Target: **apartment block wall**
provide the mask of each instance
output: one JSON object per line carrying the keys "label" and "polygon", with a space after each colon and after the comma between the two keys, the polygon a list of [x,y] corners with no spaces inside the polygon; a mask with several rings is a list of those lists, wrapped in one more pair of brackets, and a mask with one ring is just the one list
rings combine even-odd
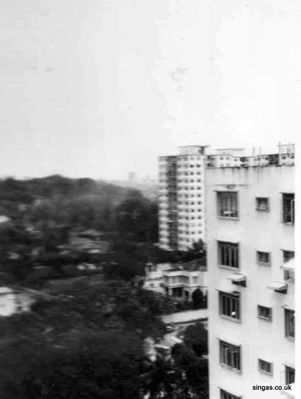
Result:
{"label": "apartment block wall", "polygon": [[177,244],[178,231],[177,222],[178,217],[177,214],[177,156],[163,156],[159,158],[159,243],[162,248],[167,249],[177,249]]}
{"label": "apartment block wall", "polygon": [[162,248],[173,250],[186,250],[192,246],[194,242],[205,239],[206,232],[205,221],[205,189],[204,187],[206,158],[204,154],[204,147],[198,146],[186,146],[180,148],[180,154],[176,156],[165,156],[159,157],[159,243]]}
{"label": "apartment block wall", "polygon": [[205,241],[206,230],[205,217],[205,168],[206,158],[204,154],[204,147],[192,146],[190,147],[184,147],[180,148],[180,155],[177,156],[177,193],[178,237],[177,246],[179,250],[186,250],[192,246],[194,242],[201,240]]}
{"label": "apartment block wall", "polygon": [[[207,242],[208,258],[209,348],[210,399],[221,399],[221,389],[243,399],[257,398],[262,395],[266,398],[291,397],[276,391],[262,393],[251,388],[255,385],[285,385],[285,365],[294,367],[294,339],[285,337],[285,308],[295,309],[294,298],[294,283],[288,281],[288,289],[286,294],[276,292],[267,287],[270,283],[283,281],[283,250],[294,251],[294,225],[282,223],[282,193],[294,193],[294,166],[268,166],[264,167],[212,169],[206,169]],[[220,218],[217,213],[217,191],[228,191],[238,192],[238,218]],[[240,321],[219,314],[219,291],[228,292],[238,291],[240,298]],[[239,269],[220,266],[218,256],[218,241],[239,243]],[[233,370],[220,363],[220,340],[239,346],[241,351],[241,371]],[[257,318],[257,305],[272,307],[272,321]],[[246,287],[234,285],[228,277],[237,272],[246,275]],[[256,251],[270,252],[271,261],[269,266],[258,264],[256,257]],[[256,209],[256,197],[269,197],[270,211],[260,211]],[[258,369],[258,358],[272,363],[272,375],[265,374]]]}

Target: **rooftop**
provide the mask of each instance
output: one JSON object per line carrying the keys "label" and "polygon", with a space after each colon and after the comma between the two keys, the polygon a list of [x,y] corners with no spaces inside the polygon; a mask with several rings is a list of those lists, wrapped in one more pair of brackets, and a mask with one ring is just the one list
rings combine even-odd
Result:
{"label": "rooftop", "polygon": [[13,293],[13,290],[11,288],[7,287],[0,287],[0,295],[3,294],[9,294]]}
{"label": "rooftop", "polygon": [[206,271],[207,269],[205,265],[204,265],[202,260],[198,259],[183,263],[182,265],[185,270],[192,271],[198,271],[196,270]]}
{"label": "rooftop", "polygon": [[164,270],[170,272],[182,270],[193,272],[191,271],[206,271],[207,269],[202,260],[198,259],[190,261],[187,262],[169,263],[169,267]]}

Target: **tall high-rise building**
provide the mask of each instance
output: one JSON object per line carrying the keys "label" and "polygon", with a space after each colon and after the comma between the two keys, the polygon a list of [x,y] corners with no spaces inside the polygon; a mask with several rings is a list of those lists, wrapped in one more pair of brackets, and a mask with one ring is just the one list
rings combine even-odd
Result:
{"label": "tall high-rise building", "polygon": [[161,247],[165,249],[177,250],[186,250],[199,240],[205,240],[205,213],[204,200],[205,188],[204,184],[206,163],[205,146],[184,146],[180,148],[180,154],[176,156],[161,156],[159,159],[159,242]]}
{"label": "tall high-rise building", "polygon": [[291,391],[275,390],[276,386],[293,384],[295,380],[294,351],[295,324],[294,275],[294,154],[290,147],[290,151],[281,151],[277,154],[250,158],[250,164],[243,158],[241,167],[231,168],[208,167],[206,171],[207,260],[208,264],[209,346],[210,399],[293,398]]}

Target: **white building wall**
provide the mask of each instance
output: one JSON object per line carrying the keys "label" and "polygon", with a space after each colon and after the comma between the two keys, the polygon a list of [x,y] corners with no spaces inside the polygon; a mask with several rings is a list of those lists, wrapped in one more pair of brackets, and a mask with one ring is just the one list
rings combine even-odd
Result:
{"label": "white building wall", "polygon": [[[161,248],[168,249],[186,250],[192,246],[194,242],[205,239],[206,234],[205,219],[205,190],[204,186],[206,157],[204,154],[204,147],[200,146],[186,146],[180,148],[180,154],[176,156],[159,157],[159,243]],[[172,162],[177,162],[174,170],[176,178],[175,181],[175,190],[171,190],[171,178],[168,177]],[[175,207],[171,206],[171,194],[176,200]],[[173,228],[173,234],[170,232]]]}
{"label": "white building wall", "polygon": [[5,288],[5,291],[2,287],[3,292],[0,293],[0,316],[9,316],[15,313],[16,311],[16,304],[15,295],[13,291]]}
{"label": "white building wall", "polygon": [[[206,169],[207,187],[207,229],[209,308],[209,361],[210,383],[210,399],[220,399],[220,388],[244,399],[264,397],[269,398],[286,397],[276,391],[268,392],[252,391],[253,385],[284,385],[284,365],[294,366],[294,342],[285,336],[284,305],[294,310],[294,284],[289,283],[287,294],[276,293],[267,287],[270,283],[283,280],[283,271],[280,267],[283,263],[282,250],[294,250],[294,226],[281,223],[282,206],[281,208],[281,192],[294,192],[294,168],[290,166],[275,167],[271,166],[260,168],[248,168]],[[216,191],[228,189],[238,190],[239,218],[232,220],[218,217]],[[236,321],[219,315],[219,307],[218,290],[229,292],[240,291],[241,321]],[[239,242],[240,270],[218,266],[217,241]],[[220,364],[219,355],[219,339],[230,343],[241,346],[241,372],[235,372]],[[230,275],[238,271],[247,275],[247,287],[234,286],[229,279]],[[255,196],[270,197],[270,212],[263,212],[256,210]],[[271,253],[271,266],[260,266],[256,260],[256,253],[259,249]],[[265,321],[257,317],[257,305],[272,307],[272,321]],[[274,363],[272,376],[264,374],[258,370],[258,358]]]}

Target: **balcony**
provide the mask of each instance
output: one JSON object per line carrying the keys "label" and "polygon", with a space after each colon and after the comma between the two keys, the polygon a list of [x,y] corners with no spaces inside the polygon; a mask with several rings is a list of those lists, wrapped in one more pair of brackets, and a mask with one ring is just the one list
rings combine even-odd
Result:
{"label": "balcony", "polygon": [[287,292],[288,284],[286,282],[282,281],[276,281],[278,282],[274,282],[270,284],[269,284],[267,288],[274,290],[274,292],[284,294],[288,293]]}
{"label": "balcony", "polygon": [[231,279],[232,284],[240,286],[246,287],[246,276],[244,274],[240,273],[235,273],[230,276],[229,277],[230,281]]}

